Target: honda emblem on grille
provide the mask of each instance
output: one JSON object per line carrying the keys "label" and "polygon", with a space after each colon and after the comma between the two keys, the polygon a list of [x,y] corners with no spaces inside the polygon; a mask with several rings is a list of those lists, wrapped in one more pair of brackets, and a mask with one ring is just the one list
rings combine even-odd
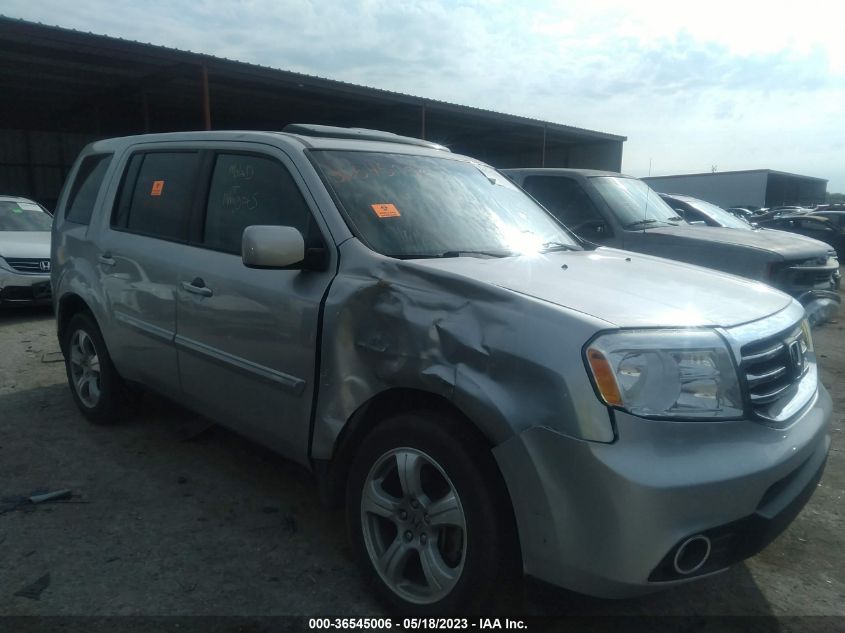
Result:
{"label": "honda emblem on grille", "polygon": [[801,375],[803,373],[804,365],[804,357],[802,353],[801,344],[800,340],[794,341],[789,345],[789,355],[796,377]]}
{"label": "honda emblem on grille", "polygon": [[40,260],[39,265],[40,270],[44,272],[49,272],[51,269],[51,261],[49,260]]}

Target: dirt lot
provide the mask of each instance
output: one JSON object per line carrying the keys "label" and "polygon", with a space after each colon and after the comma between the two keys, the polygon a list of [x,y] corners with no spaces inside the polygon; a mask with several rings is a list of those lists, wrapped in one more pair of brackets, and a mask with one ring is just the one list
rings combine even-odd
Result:
{"label": "dirt lot", "polygon": [[[109,429],[92,426],[77,412],[67,387],[49,310],[0,312],[0,497],[28,495],[37,490],[73,489],[71,500],[0,514],[0,615],[279,615],[377,615],[381,613],[349,557],[342,518],[322,509],[315,484],[309,475],[256,445],[216,426],[199,433],[207,424],[167,401],[147,396],[123,423]],[[845,338],[842,325],[836,321],[815,332],[824,382],[835,398],[833,446],[826,472],[813,499],[786,533],[760,555],[719,576],[645,598],[614,602],[596,600],[529,584],[527,613],[738,615],[845,615],[845,532],[843,523],[845,395]],[[49,574],[49,583],[37,598],[14,595]]]}

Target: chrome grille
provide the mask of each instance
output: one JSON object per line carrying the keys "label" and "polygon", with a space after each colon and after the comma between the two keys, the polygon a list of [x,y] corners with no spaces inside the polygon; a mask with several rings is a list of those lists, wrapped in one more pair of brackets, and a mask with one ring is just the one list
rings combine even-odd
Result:
{"label": "chrome grille", "polygon": [[50,259],[42,258],[4,258],[7,264],[13,269],[19,272],[34,274],[45,274],[50,272]]}
{"label": "chrome grille", "polygon": [[791,387],[797,384],[808,371],[813,360],[808,357],[808,343],[800,325],[777,335],[758,341],[744,345],[741,350],[741,367],[744,374],[750,402],[754,411],[767,418],[764,412],[771,404],[786,396]]}

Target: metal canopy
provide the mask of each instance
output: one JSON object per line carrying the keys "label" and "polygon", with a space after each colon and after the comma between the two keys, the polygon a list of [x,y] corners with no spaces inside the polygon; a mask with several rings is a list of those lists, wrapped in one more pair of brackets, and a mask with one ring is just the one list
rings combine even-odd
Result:
{"label": "metal canopy", "polygon": [[[567,166],[619,170],[624,136],[474,108],[201,54],[29,22],[0,16],[0,85],[6,97],[0,102],[1,129],[23,131],[28,145],[32,131],[77,135],[88,139],[152,132],[206,129],[252,129],[279,130],[289,123],[308,123],[377,129],[443,143],[455,152],[473,155],[499,167],[526,166]],[[33,170],[38,148],[28,147],[29,157],[0,158],[0,171],[11,165]],[[72,161],[79,142],[63,142],[69,155],[55,160],[65,168]],[[0,174],[0,188],[11,179]],[[36,178],[29,174],[30,186],[37,188]]]}

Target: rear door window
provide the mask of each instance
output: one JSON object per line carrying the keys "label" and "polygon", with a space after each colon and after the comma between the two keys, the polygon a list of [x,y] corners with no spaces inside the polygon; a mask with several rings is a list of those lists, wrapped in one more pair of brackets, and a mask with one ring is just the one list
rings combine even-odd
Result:
{"label": "rear door window", "polygon": [[199,152],[149,152],[133,156],[127,168],[113,219],[113,226],[132,232],[174,241],[186,241],[191,209],[194,203],[200,160]]}
{"label": "rear door window", "polygon": [[70,192],[66,206],[65,217],[68,221],[80,224],[89,224],[93,209],[105,175],[112,158],[112,154],[100,154],[98,155],[90,155],[83,159]]}
{"label": "rear door window", "polygon": [[287,168],[275,159],[249,154],[220,154],[216,157],[210,185],[202,241],[203,247],[240,255],[243,230],[251,225],[273,225],[294,227],[302,233],[307,246],[313,246],[315,240],[319,240],[316,227],[307,204]]}

